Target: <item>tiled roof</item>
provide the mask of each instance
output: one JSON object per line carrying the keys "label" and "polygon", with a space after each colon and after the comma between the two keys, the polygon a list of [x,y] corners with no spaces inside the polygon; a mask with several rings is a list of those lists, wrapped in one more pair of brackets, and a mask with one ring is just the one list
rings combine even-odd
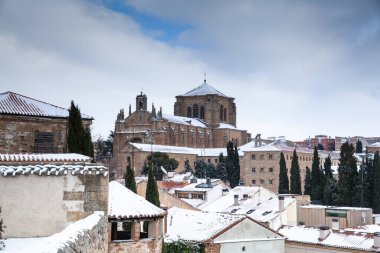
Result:
{"label": "tiled roof", "polygon": [[222,93],[206,83],[205,81],[203,84],[188,92],[182,95],[183,96],[196,96],[211,95],[215,95],[227,97],[227,96]]}
{"label": "tiled roof", "polygon": [[67,175],[69,172],[73,175],[81,175],[90,174],[108,176],[108,170],[106,167],[98,165],[56,165],[48,164],[46,165],[22,165],[16,166],[0,165],[0,175],[4,176],[4,177],[8,176],[27,175],[37,175],[56,176]]}
{"label": "tiled roof", "polygon": [[[67,118],[69,115],[69,110],[64,108],[60,107],[47,103],[31,98],[15,93],[9,91],[4,93],[0,93],[0,114],[9,114],[16,115],[33,116],[46,117],[63,118]],[[83,119],[93,119],[90,115],[81,114]]]}
{"label": "tiled roof", "polygon": [[297,242],[302,243],[309,244],[313,244],[331,247],[351,249],[356,250],[377,252],[377,249],[373,247],[374,243],[373,235],[366,233],[356,233],[341,231],[336,231],[330,230],[330,234],[323,240],[319,239],[319,229],[310,227],[298,226],[292,227],[286,226],[277,231],[281,234],[287,237],[287,241]]}
{"label": "tiled roof", "polygon": [[71,153],[65,153],[63,154],[0,154],[0,163],[5,162],[90,162],[91,158],[87,156],[79,154]]}
{"label": "tiled roof", "polygon": [[163,217],[165,213],[163,210],[147,201],[142,197],[136,194],[125,187],[118,182],[114,181],[109,183],[109,193],[108,214],[108,218],[119,219],[148,218]]}

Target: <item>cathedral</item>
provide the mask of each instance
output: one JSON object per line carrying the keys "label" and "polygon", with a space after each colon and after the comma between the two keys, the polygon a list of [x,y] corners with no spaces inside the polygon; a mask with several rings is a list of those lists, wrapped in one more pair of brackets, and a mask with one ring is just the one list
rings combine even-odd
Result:
{"label": "cathedral", "polygon": [[158,111],[152,103],[151,111],[148,111],[148,99],[146,95],[142,93],[136,96],[136,106],[134,112],[130,105],[127,117],[123,110],[119,111],[115,124],[114,149],[114,165],[119,172],[125,169],[127,163],[125,155],[129,143],[140,143],[149,144],[203,149],[208,148],[224,148],[229,140],[233,141],[239,146],[245,144],[250,141],[251,137],[249,133],[245,130],[239,130],[236,126],[236,106],[233,97],[229,97],[208,84],[204,79],[204,83],[192,90],[182,95],[176,96],[176,101],[174,105],[174,115],[163,114],[161,107]]}

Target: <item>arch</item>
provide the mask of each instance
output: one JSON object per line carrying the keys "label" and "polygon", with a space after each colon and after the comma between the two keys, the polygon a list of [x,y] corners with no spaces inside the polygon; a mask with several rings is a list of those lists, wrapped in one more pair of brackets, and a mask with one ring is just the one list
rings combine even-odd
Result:
{"label": "arch", "polygon": [[204,106],[201,106],[200,109],[200,119],[204,119],[205,117],[205,113]]}
{"label": "arch", "polygon": [[193,118],[198,118],[199,116],[199,108],[197,104],[194,104],[193,107]]}
{"label": "arch", "polygon": [[192,117],[192,110],[190,105],[187,109],[187,117]]}

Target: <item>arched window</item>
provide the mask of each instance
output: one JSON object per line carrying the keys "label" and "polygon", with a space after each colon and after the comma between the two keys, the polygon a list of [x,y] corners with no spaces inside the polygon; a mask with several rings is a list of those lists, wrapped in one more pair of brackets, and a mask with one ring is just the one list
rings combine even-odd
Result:
{"label": "arched window", "polygon": [[226,117],[227,113],[227,109],[225,107],[224,110],[224,121],[227,121]]}
{"label": "arched window", "polygon": [[199,108],[197,104],[194,104],[193,107],[193,118],[198,118],[199,116]]}
{"label": "arched window", "polygon": [[220,121],[223,121],[223,116],[224,110],[223,109],[223,105],[220,105]]}
{"label": "arched window", "polygon": [[187,117],[192,117],[191,110],[191,109],[190,105],[187,109]]}
{"label": "arched window", "polygon": [[204,108],[202,105],[200,108],[200,119],[204,119],[205,117],[204,112]]}

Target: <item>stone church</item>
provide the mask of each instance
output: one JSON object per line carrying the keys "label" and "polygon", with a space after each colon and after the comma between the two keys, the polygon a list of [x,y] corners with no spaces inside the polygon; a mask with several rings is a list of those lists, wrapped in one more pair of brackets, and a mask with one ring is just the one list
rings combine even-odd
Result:
{"label": "stone church", "polygon": [[251,135],[245,130],[241,130],[236,127],[236,106],[233,97],[227,96],[210,85],[204,79],[204,83],[192,90],[182,95],[176,96],[176,101],[174,105],[174,115],[163,114],[161,107],[158,111],[152,103],[151,111],[148,111],[148,99],[146,95],[142,93],[136,96],[136,108],[133,113],[130,105],[128,115],[126,117],[123,109],[119,111],[115,124],[114,149],[114,168],[116,168],[118,176],[124,171],[129,160],[130,147],[128,143],[138,143],[182,147],[203,149],[208,148],[224,148],[230,139],[239,146],[251,141]]}

